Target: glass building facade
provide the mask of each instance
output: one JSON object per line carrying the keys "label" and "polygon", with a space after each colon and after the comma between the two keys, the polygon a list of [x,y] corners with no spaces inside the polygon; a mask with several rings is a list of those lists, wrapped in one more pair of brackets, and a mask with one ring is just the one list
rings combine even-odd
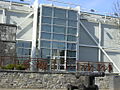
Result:
{"label": "glass building facade", "polygon": [[[57,8],[59,7],[45,6],[43,4],[39,10],[39,18],[38,39],[38,47],[37,58],[40,58],[47,59],[50,61],[51,65],[51,70],[52,68],[52,64],[54,61],[56,65],[55,69],[66,70],[75,70],[76,68],[76,59],[77,39],[78,23],[78,11],[76,10],[69,9]],[[17,50],[17,56],[29,57],[31,53],[31,42],[29,41],[17,41],[17,47],[16,52]],[[59,67],[57,67],[58,63],[59,65]]]}
{"label": "glass building facade", "polygon": [[16,49],[17,57],[30,57],[31,53],[31,43],[32,45],[31,41],[27,41],[17,40],[16,45],[17,48]]}
{"label": "glass building facade", "polygon": [[42,6],[40,15],[39,30],[40,33],[39,38],[39,55],[37,55],[41,58],[50,58],[51,62],[55,60],[56,58],[56,64],[58,64],[61,66],[57,67],[62,70],[63,69],[71,70],[75,70],[76,56],[76,52],[77,34],[77,14],[78,12],[74,10],[59,8],[46,6]]}

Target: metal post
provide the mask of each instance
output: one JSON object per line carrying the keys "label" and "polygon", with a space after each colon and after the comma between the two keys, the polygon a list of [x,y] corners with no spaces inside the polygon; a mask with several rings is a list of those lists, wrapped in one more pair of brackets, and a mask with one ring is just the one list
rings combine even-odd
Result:
{"label": "metal post", "polygon": [[2,19],[2,23],[6,23],[6,16],[5,9],[3,9],[3,14]]}
{"label": "metal post", "polygon": [[36,61],[35,62],[36,54],[36,46],[37,42],[36,44],[37,40],[37,32],[38,26],[37,28],[38,22],[38,0],[35,0],[34,5],[33,3],[34,11],[33,24],[32,38],[32,42],[31,55],[30,69],[32,71],[33,71],[37,70]]}
{"label": "metal post", "polygon": [[[98,45],[101,46],[101,22],[99,20],[99,41]],[[99,48],[98,53],[98,60],[100,63],[101,59],[101,51],[99,47],[98,50]]]}
{"label": "metal post", "polygon": [[56,60],[57,66],[57,71],[61,70],[60,69],[60,51],[61,50],[57,49],[57,62]]}
{"label": "metal post", "polygon": [[79,59],[79,53],[80,55],[79,50],[79,35],[80,23],[80,6],[77,6],[78,13],[77,18],[78,22],[77,23],[77,38],[76,51],[76,72],[77,70],[77,62]]}

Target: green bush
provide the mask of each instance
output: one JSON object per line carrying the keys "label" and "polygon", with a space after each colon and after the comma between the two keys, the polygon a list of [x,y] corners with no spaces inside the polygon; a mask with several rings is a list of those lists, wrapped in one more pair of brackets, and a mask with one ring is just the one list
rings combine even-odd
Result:
{"label": "green bush", "polygon": [[14,70],[15,64],[9,64],[5,66],[2,68],[5,69]]}
{"label": "green bush", "polygon": [[26,69],[24,65],[22,64],[16,64],[18,65],[13,64],[9,64],[5,66],[0,66],[1,69],[14,70],[14,69],[19,70],[25,70]]}
{"label": "green bush", "polygon": [[0,66],[1,69],[6,69],[6,66]]}
{"label": "green bush", "polygon": [[16,67],[16,70],[25,70],[26,69],[24,65],[23,64],[20,64],[16,65],[15,69]]}

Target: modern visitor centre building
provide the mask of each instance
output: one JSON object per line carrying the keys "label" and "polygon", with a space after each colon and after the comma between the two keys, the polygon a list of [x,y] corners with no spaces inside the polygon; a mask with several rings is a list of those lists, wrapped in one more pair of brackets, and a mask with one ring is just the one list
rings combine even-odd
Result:
{"label": "modern visitor centre building", "polygon": [[[61,70],[73,71],[76,70],[76,63],[79,62],[112,62],[113,64],[113,68],[114,72],[120,72],[120,22],[118,18],[110,16],[95,14],[92,12],[90,13],[81,11],[79,6],[74,7],[76,8],[66,7],[61,7],[50,4],[50,5],[46,4],[42,4],[38,5],[38,4],[31,6],[27,4],[14,2],[6,1],[0,1],[0,23],[11,24],[13,24],[17,26],[16,40],[16,53],[17,57],[27,57],[44,59],[48,60],[49,63],[57,64],[56,69]],[[52,67],[50,64],[49,68],[52,69]],[[24,58],[20,59],[24,61]]]}

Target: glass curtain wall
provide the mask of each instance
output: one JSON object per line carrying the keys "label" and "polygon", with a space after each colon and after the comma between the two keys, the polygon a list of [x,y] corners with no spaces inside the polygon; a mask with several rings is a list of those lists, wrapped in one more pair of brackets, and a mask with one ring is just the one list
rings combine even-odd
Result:
{"label": "glass curtain wall", "polygon": [[31,41],[27,41],[17,40],[16,45],[16,50],[17,56],[20,61],[21,62],[28,59],[28,61],[31,54],[31,46],[32,42]]}
{"label": "glass curtain wall", "polygon": [[[63,69],[71,70],[75,70],[76,54],[76,42],[77,36],[76,38],[77,30],[77,11],[65,9],[54,7],[42,6],[42,8],[40,16],[41,20],[39,25],[40,25],[39,31],[40,31],[39,50],[39,57],[42,58],[48,59],[52,62],[50,63],[53,63],[57,66],[52,67],[51,65],[51,69],[56,69],[65,70]],[[59,66],[56,65],[60,64],[59,65]]]}

